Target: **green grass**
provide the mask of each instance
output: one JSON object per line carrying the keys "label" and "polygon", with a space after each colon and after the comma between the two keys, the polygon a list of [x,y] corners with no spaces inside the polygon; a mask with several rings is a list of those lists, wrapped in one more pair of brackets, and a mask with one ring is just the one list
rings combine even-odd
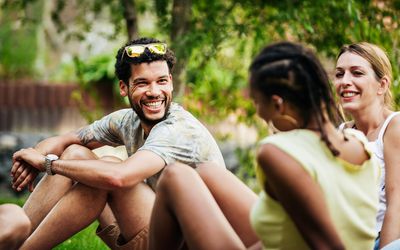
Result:
{"label": "green grass", "polygon": [[[100,238],[95,235],[95,231],[99,222],[94,222],[88,227],[75,235],[53,249],[58,250],[70,250],[74,249],[97,250],[105,250],[109,249],[100,239]],[[0,204],[9,203],[13,203],[22,206],[25,201],[24,197],[20,198],[0,197]]]}
{"label": "green grass", "polygon": [[58,246],[53,249],[58,250],[69,250],[73,249],[98,250],[105,250],[109,249],[100,239],[100,238],[95,235],[95,231],[97,227],[98,223],[94,222],[88,227],[77,234],[71,238],[67,240]]}

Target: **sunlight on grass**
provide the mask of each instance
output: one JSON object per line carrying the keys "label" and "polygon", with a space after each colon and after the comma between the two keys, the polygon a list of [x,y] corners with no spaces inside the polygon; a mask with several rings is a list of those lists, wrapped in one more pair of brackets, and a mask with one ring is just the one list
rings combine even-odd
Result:
{"label": "sunlight on grass", "polygon": [[58,246],[53,249],[58,250],[70,250],[75,249],[96,250],[105,250],[109,249],[100,239],[100,238],[95,235],[95,231],[97,227],[98,223],[94,222],[87,228],[83,230],[77,234],[73,237],[67,240]]}

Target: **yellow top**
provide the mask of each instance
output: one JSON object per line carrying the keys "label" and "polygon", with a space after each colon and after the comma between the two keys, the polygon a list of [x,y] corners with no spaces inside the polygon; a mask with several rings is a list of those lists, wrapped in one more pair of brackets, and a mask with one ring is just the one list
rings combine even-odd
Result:
{"label": "yellow top", "polygon": [[[271,143],[292,157],[309,173],[313,180],[319,184],[323,192],[330,216],[342,241],[347,249],[372,249],[376,235],[375,226],[375,220],[378,204],[379,164],[366,146],[367,140],[361,132],[350,129],[345,130],[346,135],[353,135],[361,141],[371,157],[361,165],[355,165],[334,156],[319,136],[308,130],[299,129],[270,136],[262,140],[261,144]],[[252,225],[263,244],[263,249],[310,249],[307,245],[291,219],[279,202],[269,196],[266,192],[262,191],[257,202],[254,206],[250,215]],[[268,181],[261,168],[257,167],[257,174],[261,187]]]}

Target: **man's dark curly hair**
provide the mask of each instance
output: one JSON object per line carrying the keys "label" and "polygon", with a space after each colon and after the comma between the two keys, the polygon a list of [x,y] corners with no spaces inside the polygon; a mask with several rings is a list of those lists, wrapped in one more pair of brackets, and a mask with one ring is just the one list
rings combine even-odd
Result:
{"label": "man's dark curly hair", "polygon": [[119,49],[116,58],[115,69],[115,73],[119,80],[122,80],[126,85],[131,75],[131,64],[135,64],[148,63],[155,61],[167,61],[168,66],[171,73],[176,61],[176,58],[172,50],[168,48],[165,54],[161,55],[152,53],[146,48],[143,54],[138,57],[132,58],[126,55],[125,48],[127,46],[137,44],[143,44],[160,43],[160,41],[156,39],[152,38],[139,38],[128,43]]}

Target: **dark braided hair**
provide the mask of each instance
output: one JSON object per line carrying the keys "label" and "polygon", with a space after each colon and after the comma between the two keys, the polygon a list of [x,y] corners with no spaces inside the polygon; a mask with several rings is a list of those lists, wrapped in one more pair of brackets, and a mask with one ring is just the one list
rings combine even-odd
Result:
{"label": "dark braided hair", "polygon": [[339,155],[339,151],[334,148],[327,135],[323,125],[326,121],[325,112],[328,116],[328,119],[336,125],[342,120],[342,118],[334,100],[329,79],[325,71],[320,62],[311,50],[306,48],[299,44],[288,42],[280,42],[268,46],[261,51],[253,61],[250,67],[250,85],[252,90],[259,91],[268,98],[274,95],[278,95],[295,106],[298,110],[304,119],[304,123],[300,124],[300,128],[305,128],[309,123],[312,117],[315,117],[318,126],[318,130],[321,134],[321,138],[335,156]]}
{"label": "dark braided hair", "polygon": [[145,38],[140,38],[127,43],[118,50],[116,57],[115,69],[115,73],[119,80],[121,80],[127,84],[128,80],[131,76],[131,64],[137,65],[143,63],[150,63],[156,61],[166,61],[171,73],[176,62],[176,58],[172,50],[168,48],[165,54],[161,55],[152,53],[146,48],[143,54],[136,58],[132,58],[126,55],[125,48],[127,46],[137,44],[142,44],[142,45],[154,43],[160,43],[160,41],[156,39],[152,38],[148,38],[144,37]]}

